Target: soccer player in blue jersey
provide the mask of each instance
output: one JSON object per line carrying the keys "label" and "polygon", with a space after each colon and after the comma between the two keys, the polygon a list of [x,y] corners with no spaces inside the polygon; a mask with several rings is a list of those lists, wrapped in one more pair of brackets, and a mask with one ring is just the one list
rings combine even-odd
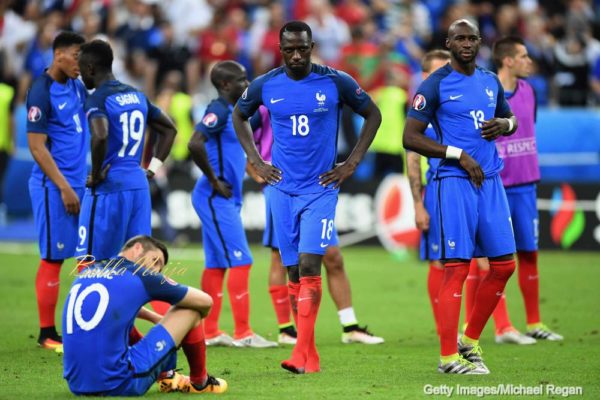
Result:
{"label": "soccer player in blue jersey", "polygon": [[[291,358],[282,362],[282,367],[294,373],[320,372],[319,356],[315,344],[315,325],[321,298],[321,264],[323,255],[331,242],[339,185],[352,175],[373,139],[381,122],[381,114],[370,98],[348,74],[328,67],[311,63],[311,55],[314,45],[310,27],[303,22],[293,21],[285,24],[280,31],[280,51],[285,64],[254,80],[238,102],[233,113],[233,122],[239,139],[256,174],[272,186],[271,199],[274,226],[283,265],[288,268],[290,299],[297,318],[298,336]],[[337,134],[340,109],[345,102],[365,119],[358,142],[346,161],[336,164]],[[270,112],[273,131],[272,164],[264,161],[256,149],[249,119],[262,103]]]}
{"label": "soccer player in blue jersey", "polygon": [[[418,229],[422,231],[420,247],[420,259],[429,261],[429,268],[427,284],[428,292],[438,335],[440,331],[440,318],[438,308],[438,297],[444,273],[443,267],[440,261],[439,222],[437,207],[437,182],[434,178],[440,159],[434,158],[427,158],[428,167],[425,177],[426,186],[422,187],[421,155],[410,150],[407,154],[407,174],[410,184],[415,210],[415,222]],[[443,50],[432,50],[424,55],[421,65],[423,79],[427,78],[431,73],[444,66],[450,61],[450,52]],[[439,141],[436,132],[429,123],[424,134],[432,140]]]}
{"label": "soccer player in blue jersey", "polygon": [[[70,288],[63,311],[64,353],[64,376],[72,392],[77,395],[112,396],[142,396],[158,378],[162,389],[166,385],[173,385],[176,390],[193,393],[224,393],[227,389],[227,381],[207,375],[202,382],[195,384],[184,378],[171,383],[176,361],[176,352],[183,339],[208,313],[212,304],[210,296],[197,289],[181,285],[162,275],[159,271],[168,263],[168,251],[163,244],[148,236],[136,236],[127,242],[118,256],[89,266],[81,271]],[[128,335],[132,328],[136,316],[157,323],[146,336],[133,345],[128,340]],[[153,300],[165,301],[173,305],[162,317],[142,306]]]}
{"label": "soccer player in blue jersey", "polygon": [[[480,334],[502,295],[507,281],[515,269],[514,255],[515,246],[507,200],[499,174],[503,166],[496,149],[494,139],[500,136],[513,134],[518,124],[504,96],[503,88],[495,74],[476,66],[476,58],[481,40],[478,28],[467,20],[457,20],[450,25],[446,44],[451,53],[451,62],[430,75],[419,87],[412,103],[404,133],[404,146],[425,156],[442,159],[436,173],[440,224],[440,258],[444,264],[444,276],[439,296],[441,358],[438,371],[443,373],[484,374],[489,372],[482,359],[478,341]],[[489,257],[490,272],[480,285],[468,327],[456,346],[463,283],[468,273],[470,259],[476,255]],[[437,132],[440,142],[427,138],[424,134],[429,122]]]}
{"label": "soccer player in blue jersey", "polygon": [[[232,107],[248,86],[246,71],[242,65],[234,61],[223,61],[216,64],[209,75],[220,96],[209,104],[201,121],[196,127],[188,146],[193,160],[204,174],[198,181],[192,193],[192,203],[202,223],[202,234],[206,267],[203,271],[201,285],[202,289],[213,297],[214,305],[204,324],[207,345],[221,345],[241,347],[276,347],[277,343],[265,339],[251,330],[249,319],[249,273],[253,261],[241,219],[242,193],[242,181],[245,173],[246,159],[244,152],[236,136],[231,120]],[[224,277],[228,270],[227,286],[235,325],[233,338],[219,329],[219,325]]]}
{"label": "soccer player in blue jersey", "polygon": [[54,349],[61,346],[61,338],[55,329],[55,312],[59,291],[59,275],[64,259],[74,256],[77,239],[78,216],[85,187],[87,143],[88,131],[83,108],[87,93],[81,82],[77,80],[79,74],[78,59],[81,44],[85,41],[83,37],[73,32],[61,32],[53,42],[54,59],[50,67],[34,81],[27,95],[27,127],[29,148],[35,161],[29,182],[29,188],[39,245],[41,259],[36,278],[36,291],[40,325],[39,346]]}
{"label": "soccer player in blue jersey", "polygon": [[[86,100],[85,109],[91,132],[92,170],[87,182],[88,187],[83,200],[79,223],[79,239],[76,250],[76,256],[92,255],[97,261],[115,256],[127,239],[142,234],[151,235],[151,202],[148,182],[169,154],[176,134],[176,129],[170,118],[150,102],[143,93],[116,80],[112,73],[113,52],[109,44],[101,40],[94,40],[82,46],[79,62],[82,78],[87,88],[97,90]],[[160,134],[155,155],[146,171],[140,166],[144,144],[146,126]]]}

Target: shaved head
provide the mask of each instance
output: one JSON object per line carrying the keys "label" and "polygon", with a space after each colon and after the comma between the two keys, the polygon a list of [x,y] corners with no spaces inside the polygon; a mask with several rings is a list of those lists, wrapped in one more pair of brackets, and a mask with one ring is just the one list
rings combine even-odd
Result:
{"label": "shaved head", "polygon": [[471,28],[475,34],[479,36],[480,34],[478,27],[471,21],[467,19],[460,19],[455,21],[454,21],[450,26],[448,30],[448,38],[452,37],[455,33],[457,28],[460,27],[465,26]]}

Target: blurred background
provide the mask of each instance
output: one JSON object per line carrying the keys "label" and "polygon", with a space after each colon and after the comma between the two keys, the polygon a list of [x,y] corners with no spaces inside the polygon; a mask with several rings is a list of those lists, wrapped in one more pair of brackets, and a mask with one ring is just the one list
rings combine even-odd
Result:
{"label": "blurred background", "polygon": [[[279,28],[290,19],[302,19],[311,25],[316,46],[313,61],[339,68],[351,74],[381,107],[385,119],[377,139],[353,180],[343,186],[336,221],[343,243],[382,243],[391,251],[414,245],[416,237],[408,188],[398,176],[404,172],[404,151],[401,146],[405,109],[421,80],[420,59],[427,50],[443,48],[448,27],[457,18],[468,18],[478,22],[483,40],[477,64],[492,69],[491,44],[505,35],[523,36],[535,67],[530,79],[538,100],[537,137],[543,178],[539,185],[540,239],[541,248],[600,249],[600,0],[514,0],[510,1],[378,0],[230,0],[0,0],[0,241],[36,241],[27,184],[33,161],[27,146],[25,97],[30,84],[52,61],[52,40],[60,30],[75,30],[89,39],[100,38],[110,41],[115,53],[114,71],[116,78],[142,90],[175,120],[179,132],[170,159],[152,184],[155,235],[177,244],[200,240],[200,223],[192,207],[189,194],[200,172],[189,159],[187,143],[209,100],[217,95],[206,76],[213,62],[233,58],[245,66],[251,79],[281,64],[278,43]],[[245,188],[243,216],[251,241],[258,241],[265,220],[261,188],[249,181]],[[348,110],[340,116],[339,150],[342,160],[355,143],[361,119]]]}

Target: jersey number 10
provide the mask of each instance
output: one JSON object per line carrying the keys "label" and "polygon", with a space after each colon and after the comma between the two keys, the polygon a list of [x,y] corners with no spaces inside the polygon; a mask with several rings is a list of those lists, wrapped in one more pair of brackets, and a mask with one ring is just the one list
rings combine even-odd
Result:
{"label": "jersey number 10", "polygon": [[[66,314],[66,330],[67,334],[73,334],[73,319],[82,330],[89,331],[93,329],[99,324],[106,312],[108,305],[110,296],[106,287],[100,283],[94,283],[79,293],[79,290],[82,284],[77,284],[72,287],[69,293],[69,299]],[[93,315],[89,320],[85,320],[82,314],[83,303],[88,296],[93,293],[96,293],[99,297],[99,302]]]}
{"label": "jersey number 10", "polygon": [[142,141],[144,132],[145,131],[144,116],[142,112],[138,110],[135,110],[130,113],[125,112],[120,115],[119,120],[122,126],[122,146],[118,153],[118,157],[124,157],[129,141],[130,136],[135,142],[127,154],[134,157]]}

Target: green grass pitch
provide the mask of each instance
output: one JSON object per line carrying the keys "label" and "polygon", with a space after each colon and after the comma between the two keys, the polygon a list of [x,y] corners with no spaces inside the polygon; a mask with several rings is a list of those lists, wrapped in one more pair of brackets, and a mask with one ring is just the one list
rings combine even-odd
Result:
{"label": "green grass pitch", "polygon": [[[236,399],[411,399],[424,397],[424,385],[494,386],[499,384],[581,386],[585,398],[600,398],[600,290],[600,257],[598,253],[544,252],[540,254],[541,310],[544,321],[566,337],[563,343],[542,342],[532,346],[495,345],[492,327],[488,325],[481,339],[485,359],[492,372],[489,376],[449,376],[436,373],[439,348],[426,291],[427,266],[413,258],[406,261],[396,261],[381,248],[353,247],[342,250],[352,285],[354,306],[361,324],[367,324],[374,333],[385,337],[386,343],[378,346],[344,345],[340,342],[341,330],[334,305],[325,289],[317,326],[317,342],[322,362],[322,373],[296,376],[280,368],[279,363],[289,355],[291,348],[256,349],[208,348],[208,373],[227,379],[230,390],[222,397]],[[5,246],[0,255],[0,318],[1,324],[0,335],[0,399],[54,399],[73,398],[62,376],[62,356],[36,347],[37,327],[34,282],[38,262],[33,246],[28,254],[12,254],[19,252]],[[276,339],[276,322],[267,289],[268,253],[266,249],[254,247],[255,262],[251,276],[251,322],[255,331],[271,339]],[[202,266],[200,249],[197,259],[189,249],[173,262],[186,272],[174,278],[185,284],[198,285]],[[507,297],[511,318],[516,328],[525,329],[523,305],[515,274],[507,287]],[[69,273],[74,264],[71,260],[63,268],[59,311],[62,306],[72,278]],[[224,300],[221,327],[231,333],[233,324],[229,304]],[[176,398],[190,396],[182,394],[159,394],[155,384],[146,396]],[[178,363],[186,374],[189,370],[181,351]],[[148,325],[141,324],[143,331]]]}

